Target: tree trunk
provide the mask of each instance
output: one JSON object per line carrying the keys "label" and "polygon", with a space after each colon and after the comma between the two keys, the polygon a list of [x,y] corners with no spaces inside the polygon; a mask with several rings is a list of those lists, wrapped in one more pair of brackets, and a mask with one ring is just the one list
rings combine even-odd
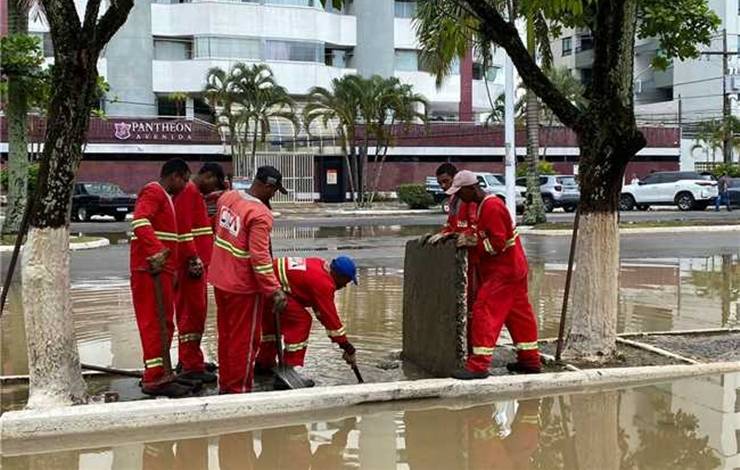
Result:
{"label": "tree trunk", "polygon": [[54,70],[54,91],[50,105],[43,157],[39,174],[38,190],[39,194],[30,219],[30,226],[22,263],[24,310],[29,361],[29,408],[43,408],[84,402],[87,397],[80,366],[70,300],[69,255],[69,227],[71,194],[75,178],[82,156],[82,145],[85,140],[89,121],[89,115],[95,96],[97,73],[97,52],[93,50],[79,50],[74,53],[58,54]]}
{"label": "tree trunk", "polygon": [[255,126],[252,144],[251,155],[251,160],[250,164],[252,167],[252,178],[256,177],[257,167],[257,160],[256,156],[258,135],[258,129],[259,123],[258,119],[255,119]]}
{"label": "tree trunk", "polygon": [[[540,191],[539,176],[538,172],[539,154],[540,108],[538,98],[534,92],[527,90],[526,95],[526,105],[527,157],[527,195],[522,222],[527,225],[534,225],[546,222],[545,211]],[[530,13],[527,20],[527,48],[532,56],[536,56],[536,40],[532,16]]]}
{"label": "tree trunk", "polygon": [[[28,169],[27,113],[28,109],[27,96],[24,88],[18,77],[10,76],[8,82],[6,113],[8,125],[8,166],[7,210],[1,230],[2,234],[17,234],[27,205]],[[28,9],[17,0],[12,0],[7,3],[8,7],[8,33],[14,35],[25,35],[28,31]]]}

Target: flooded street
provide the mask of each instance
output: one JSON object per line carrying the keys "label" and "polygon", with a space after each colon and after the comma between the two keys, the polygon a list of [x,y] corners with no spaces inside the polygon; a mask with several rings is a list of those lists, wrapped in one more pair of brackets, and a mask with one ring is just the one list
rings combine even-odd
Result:
{"label": "flooded street", "polygon": [[304,469],[325,470],[355,468],[366,470],[406,469],[410,470],[543,469],[592,470],[681,469],[735,469],[739,467],[740,403],[736,391],[740,385],[740,373],[721,376],[687,379],[652,386],[585,394],[575,394],[461,406],[437,405],[430,401],[405,403],[397,409],[383,409],[371,414],[356,416],[335,416],[326,421],[295,423],[274,429],[252,429],[175,441],[159,439],[128,443],[113,447],[76,449],[57,453],[2,457],[3,470],[47,469],[52,470],[195,470]]}

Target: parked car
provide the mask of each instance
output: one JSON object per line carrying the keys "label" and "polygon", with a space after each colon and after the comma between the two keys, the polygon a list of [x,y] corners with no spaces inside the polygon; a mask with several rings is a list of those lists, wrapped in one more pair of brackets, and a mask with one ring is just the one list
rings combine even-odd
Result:
{"label": "parked car", "polygon": [[676,205],[680,211],[697,210],[704,210],[718,195],[717,183],[709,176],[705,176],[698,173],[684,171],[686,172],[655,172],[636,183],[624,186],[621,193],[619,206],[620,210],[631,210],[636,207],[640,210],[647,210],[652,205]]}
{"label": "parked car", "polygon": [[136,195],[127,194],[118,186],[112,183],[102,182],[80,182],[75,184],[72,200],[72,217],[78,221],[89,221],[95,215],[104,215],[114,217],[116,221],[124,221],[127,215],[133,211],[136,200]]}
{"label": "parked car", "polygon": [[437,180],[436,176],[427,176],[425,182],[426,191],[431,194],[434,199],[435,203],[440,203],[445,200],[447,196],[442,189]]}
{"label": "parked car", "polygon": [[[480,185],[487,194],[494,194],[504,200],[506,199],[506,192],[505,179],[504,175],[484,172],[474,172]],[[526,188],[515,184],[516,206],[519,209],[523,208],[525,199]]]}
{"label": "parked car", "polygon": [[728,189],[730,202],[730,206],[734,208],[740,208],[740,178],[732,178],[729,185]]}
{"label": "parked car", "polygon": [[[574,175],[542,175],[539,178],[541,196],[543,200],[543,204],[546,212],[551,212],[556,208],[561,207],[567,212],[574,212],[580,199],[580,190],[578,184]],[[521,177],[516,180],[516,184],[526,188],[526,177]]]}

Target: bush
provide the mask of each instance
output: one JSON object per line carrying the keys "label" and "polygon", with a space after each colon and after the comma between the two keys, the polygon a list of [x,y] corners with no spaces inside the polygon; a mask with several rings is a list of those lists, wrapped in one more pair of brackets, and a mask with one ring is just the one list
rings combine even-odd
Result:
{"label": "bush", "polygon": [[[542,160],[538,164],[538,171],[539,175],[550,175],[557,174],[552,163],[547,161]],[[528,166],[525,163],[517,165],[516,174],[517,177],[523,177],[527,175]]]}
{"label": "bush", "polygon": [[721,177],[725,171],[731,177],[736,178],[740,177],[740,165],[736,164],[731,164],[725,163],[715,166],[712,170],[712,174],[717,178]]}
{"label": "bush", "polygon": [[425,186],[422,184],[406,184],[398,186],[397,193],[400,201],[408,205],[409,209],[426,209],[434,205],[434,200],[432,195],[427,192]]}
{"label": "bush", "polygon": [[[32,195],[36,188],[39,170],[39,163],[34,163],[29,165],[28,170],[29,179],[28,180],[28,195]],[[5,168],[0,169],[0,189],[3,193],[7,193],[8,189],[8,174],[7,163]]]}

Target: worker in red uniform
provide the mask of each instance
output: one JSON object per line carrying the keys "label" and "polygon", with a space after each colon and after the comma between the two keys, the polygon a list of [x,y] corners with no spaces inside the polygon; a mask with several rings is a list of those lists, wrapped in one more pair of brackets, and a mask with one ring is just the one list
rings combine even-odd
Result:
{"label": "worker in red uniform", "polygon": [[[456,237],[461,234],[466,235],[474,235],[477,230],[477,202],[465,202],[455,195],[451,195],[448,202],[448,219],[440,232],[422,239],[422,243],[435,244]],[[468,310],[471,311],[476,295],[480,279],[477,270],[477,250],[471,248],[468,252],[468,277],[467,290]],[[448,191],[452,184],[454,176],[458,173],[458,169],[451,163],[444,163],[437,168],[436,173],[437,182],[444,191]]]}
{"label": "worker in red uniform", "polygon": [[494,347],[502,328],[505,324],[517,348],[517,362],[508,364],[509,371],[520,373],[537,373],[541,370],[537,339],[537,325],[528,297],[527,284],[528,262],[508,209],[496,195],[487,195],[478,184],[475,174],[469,171],[461,171],[455,175],[452,186],[446,193],[451,195],[456,194],[464,202],[478,203],[477,234],[458,236],[458,246],[475,249],[479,253],[478,269],[480,284],[472,310],[470,329],[470,351],[465,368],[454,373],[454,377],[460,379],[476,379],[488,377]]}
{"label": "worker in red uniform", "polygon": [[270,236],[274,219],[267,204],[277,191],[287,193],[282,184],[282,174],[276,169],[269,166],[260,167],[248,192],[233,190],[226,192],[218,199],[214,249],[208,276],[209,282],[213,285],[217,309],[219,373],[219,388],[221,393],[242,393],[251,391],[253,381],[254,365],[260,343],[262,308],[264,297],[270,297],[277,311],[284,309],[287,299],[274,271],[270,249]]}
{"label": "worker in red uniform", "polygon": [[224,186],[225,175],[221,166],[215,163],[206,163],[192,180],[173,198],[177,220],[178,234],[178,265],[177,276],[178,280],[175,299],[175,313],[178,332],[179,345],[178,349],[180,377],[189,380],[196,380],[206,383],[215,382],[217,378],[215,374],[207,370],[200,344],[204,330],[207,310],[207,298],[205,269],[210,260],[212,248],[212,230],[206,207],[204,196]]}
{"label": "worker in red uniform", "polygon": [[[303,367],[313,317],[306,308],[312,308],[331,340],[343,350],[343,357],[348,364],[355,364],[355,348],[347,339],[346,332],[338,313],[334,302],[335,292],[342,289],[351,282],[357,284],[357,272],[355,262],[347,256],[339,256],[330,263],[320,258],[279,258],[274,261],[274,268],[284,291],[288,294],[287,306],[280,316],[282,333],[284,337],[284,364],[289,367]],[[267,307],[263,316],[262,339],[257,363],[260,370],[265,371],[271,370],[275,365],[276,347],[275,324],[273,310]],[[313,386],[314,382],[310,379],[302,378],[307,387]],[[276,383],[276,388],[281,388],[282,384]]]}
{"label": "worker in red uniform", "polygon": [[[142,345],[145,369],[141,383],[142,390],[145,394],[178,397],[188,395],[192,388],[177,382],[171,371],[165,371],[165,355],[169,354],[170,344],[173,332],[174,296],[174,285],[178,262],[178,238],[175,211],[171,196],[176,195],[186,186],[190,173],[187,163],[180,159],[171,159],[163,165],[159,182],[150,182],[141,190],[136,201],[132,223],[133,233],[130,248],[131,289],[134,308]],[[167,331],[160,332],[160,313],[158,309],[156,281],[161,285],[162,305]]]}

